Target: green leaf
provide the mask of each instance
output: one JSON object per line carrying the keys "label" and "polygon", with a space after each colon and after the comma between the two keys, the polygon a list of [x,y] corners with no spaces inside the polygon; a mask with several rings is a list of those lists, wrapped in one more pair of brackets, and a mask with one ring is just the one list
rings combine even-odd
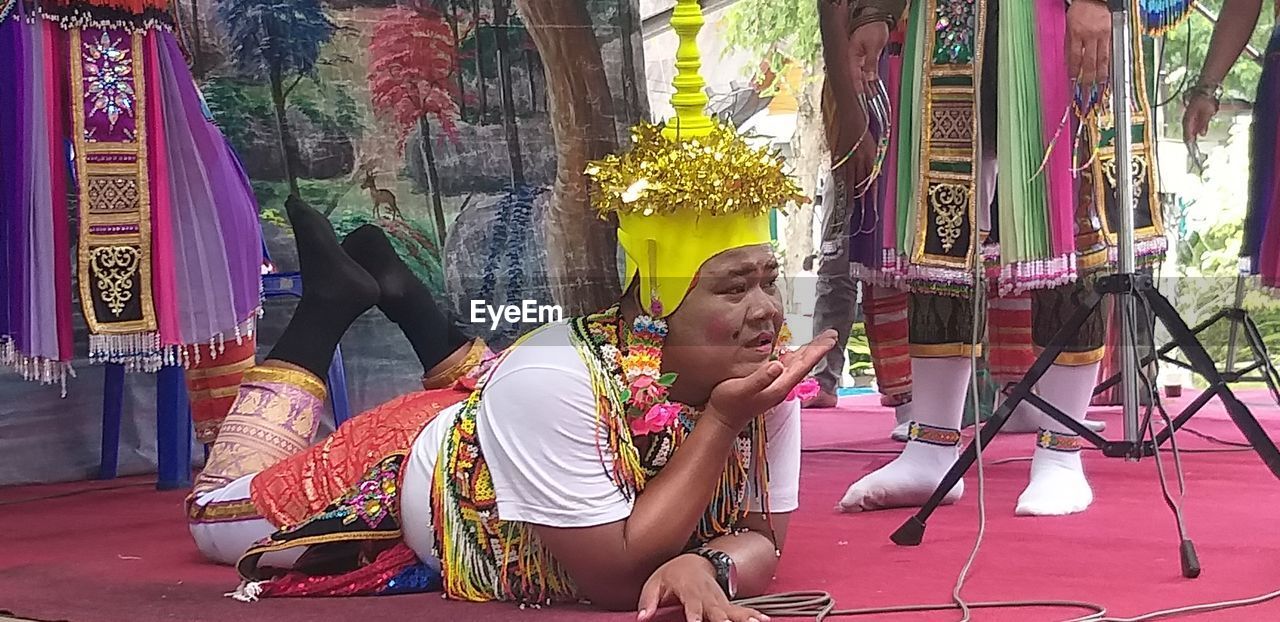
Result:
{"label": "green leaf", "polygon": [[671,386],[675,381],[678,375],[674,372],[669,372],[661,375],[658,380],[658,383],[664,386]]}

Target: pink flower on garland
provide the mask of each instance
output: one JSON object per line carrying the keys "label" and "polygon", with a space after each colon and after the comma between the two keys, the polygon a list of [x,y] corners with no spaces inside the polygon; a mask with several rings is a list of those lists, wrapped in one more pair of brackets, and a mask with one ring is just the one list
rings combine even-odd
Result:
{"label": "pink flower on garland", "polygon": [[670,403],[660,403],[650,407],[645,416],[631,420],[631,429],[634,435],[640,436],[658,432],[668,427],[677,419],[681,410],[680,406]]}
{"label": "pink flower on garland", "polygon": [[790,401],[798,398],[803,401],[811,399],[817,396],[819,392],[819,384],[814,378],[806,378],[794,387],[787,396],[786,401]]}
{"label": "pink flower on garland", "polygon": [[652,407],[666,401],[667,395],[667,388],[650,375],[645,374],[637,377],[631,385],[631,404],[642,412],[646,412]]}

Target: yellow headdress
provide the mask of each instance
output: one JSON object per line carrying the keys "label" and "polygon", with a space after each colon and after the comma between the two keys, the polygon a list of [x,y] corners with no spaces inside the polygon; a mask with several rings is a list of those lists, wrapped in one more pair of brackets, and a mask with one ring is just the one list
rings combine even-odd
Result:
{"label": "yellow headdress", "polygon": [[601,215],[616,211],[619,221],[618,238],[628,261],[624,289],[639,277],[641,297],[651,315],[659,319],[676,311],[703,262],[728,249],[770,243],[770,210],[807,200],[783,169],[782,159],[769,149],[751,146],[732,127],[708,116],[696,37],[704,22],[699,0],[678,0],[670,22],[679,37],[672,103],[676,114],[664,127],[643,123],[632,129],[632,147],[628,152],[591,163],[585,172],[593,179],[592,201]]}

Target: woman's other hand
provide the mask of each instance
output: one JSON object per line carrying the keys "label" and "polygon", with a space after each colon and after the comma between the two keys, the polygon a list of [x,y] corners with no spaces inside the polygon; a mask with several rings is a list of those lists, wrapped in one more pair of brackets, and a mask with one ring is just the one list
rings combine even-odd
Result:
{"label": "woman's other hand", "polygon": [[871,22],[858,27],[848,37],[848,69],[855,91],[864,94],[867,84],[879,79],[879,62],[889,39],[889,25],[883,22]]}
{"label": "woman's other hand", "polygon": [[715,578],[713,567],[709,561],[697,555],[685,554],[677,557],[658,568],[643,586],[638,604],[638,622],[644,622],[653,619],[660,607],[679,604],[683,605],[686,622],[768,622],[769,618],[757,611],[731,604]]}
{"label": "woman's other hand", "polygon": [[1108,83],[1110,76],[1111,54],[1111,13],[1106,4],[1100,0],[1079,0],[1072,3],[1067,12],[1068,47],[1067,52],[1069,73],[1072,78],[1077,78],[1081,86],[1088,87]]}

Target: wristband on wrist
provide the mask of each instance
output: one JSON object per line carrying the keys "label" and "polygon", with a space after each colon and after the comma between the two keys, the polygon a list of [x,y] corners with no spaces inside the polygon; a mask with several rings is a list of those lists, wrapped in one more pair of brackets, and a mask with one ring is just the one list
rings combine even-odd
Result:
{"label": "wristband on wrist", "polygon": [[895,26],[899,15],[894,15],[894,8],[901,3],[897,0],[826,0],[833,5],[847,5],[849,13],[849,19],[848,32],[851,34],[859,28],[868,24],[877,23],[885,23],[891,31]]}
{"label": "wristband on wrist", "polygon": [[1193,86],[1187,90],[1185,97],[1185,101],[1189,102],[1196,97],[1204,97],[1210,99],[1216,107],[1220,104],[1221,97],[1223,93],[1223,88],[1218,82],[1212,82],[1201,79]]}
{"label": "wristband on wrist", "polygon": [[737,575],[736,566],[732,558],[726,553],[707,547],[699,547],[689,552],[709,561],[713,567],[716,581],[729,600],[735,600],[737,591]]}

